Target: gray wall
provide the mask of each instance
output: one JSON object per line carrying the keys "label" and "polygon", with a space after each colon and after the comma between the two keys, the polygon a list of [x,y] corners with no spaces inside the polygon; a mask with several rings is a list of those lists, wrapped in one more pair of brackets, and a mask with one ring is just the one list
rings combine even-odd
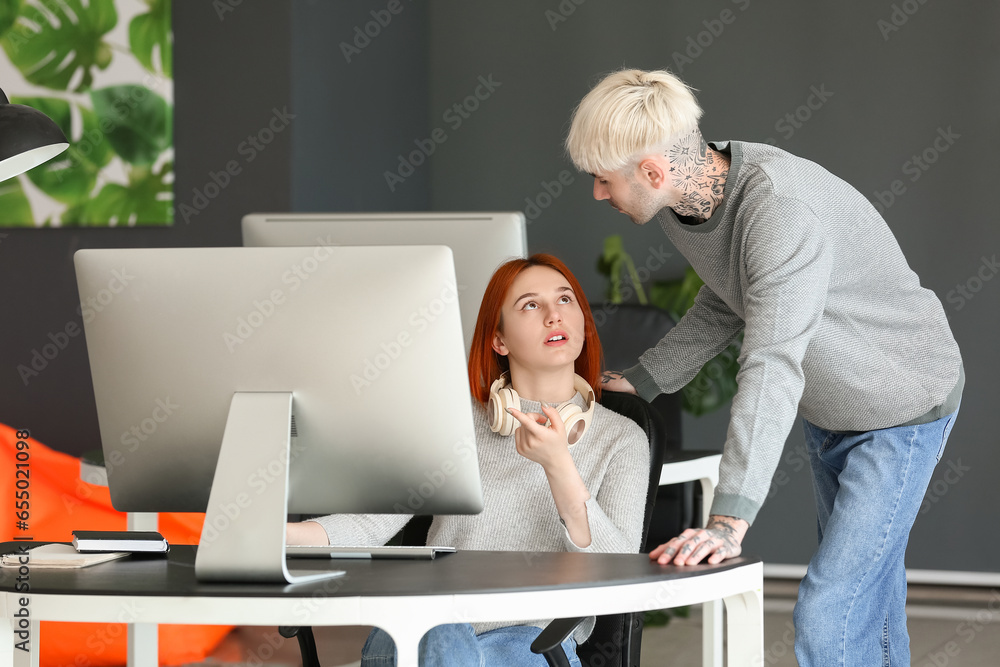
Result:
{"label": "gray wall", "polygon": [[399,154],[414,150],[413,139],[422,136],[428,123],[427,8],[423,3],[400,2],[397,13],[389,12],[386,2],[339,2],[299,0],[292,3],[292,57],[294,106],[298,115],[293,141],[292,202],[294,211],[409,211],[430,209],[430,171],[424,163],[390,196],[383,171],[397,168]]}
{"label": "gray wall", "polygon": [[[591,182],[573,171],[561,148],[570,112],[600,74],[622,67],[671,68],[700,91],[704,133],[708,138],[768,141],[823,165],[873,199],[898,179],[905,189],[884,213],[921,282],[941,297],[966,360],[968,382],[961,414],[912,536],[907,565],[913,568],[996,571],[1000,535],[972,527],[996,524],[1000,492],[993,480],[1000,461],[997,432],[990,418],[998,397],[994,379],[1000,371],[996,342],[1000,324],[1000,277],[983,263],[1000,253],[1000,237],[987,195],[994,186],[1000,59],[995,37],[1000,5],[978,2],[924,3],[887,2],[803,3],[790,0],[722,2],[616,2],[468,3],[456,1],[433,2],[431,17],[431,125],[453,102],[473,92],[477,76],[490,73],[503,84],[450,139],[432,163],[432,202],[434,209],[525,208],[524,197],[536,197],[563,170],[571,170],[575,180],[528,229],[530,250],[551,250],[568,261],[593,300],[602,298],[603,283],[593,268],[605,235],[621,233],[638,264],[655,257],[649,248],[672,248],[656,225],[636,228],[605,204],[591,200]],[[746,540],[745,549],[775,563],[806,563],[816,545],[811,485],[799,427],[791,432],[771,496]],[[722,447],[729,411],[702,418],[685,420],[686,447]],[[910,157],[932,147],[940,127],[960,136],[923,171],[913,173]],[[686,263],[676,254],[653,277],[675,277]],[[816,88],[827,99],[812,98],[813,109],[803,108]],[[894,28],[893,18],[901,25],[883,35],[879,20]],[[549,23],[559,8],[576,10]],[[917,11],[893,15],[895,5]],[[962,297],[956,286],[967,286],[971,299]],[[807,120],[787,122],[789,112]]]}
{"label": "gray wall", "polygon": [[[297,117],[200,215],[167,229],[107,230],[0,230],[0,311],[7,315],[0,333],[0,422],[24,428],[54,448],[75,453],[100,446],[83,337],[76,338],[26,387],[15,369],[70,321],[79,323],[71,253],[81,247],[238,245],[240,217],[250,211],[520,209],[528,213],[530,250],[556,252],[575,270],[597,308],[604,286],[594,267],[604,236],[620,232],[637,263],[649,265],[653,279],[678,276],[686,264],[655,226],[634,227],[610,208],[591,200],[591,182],[574,171],[561,150],[570,111],[600,74],[623,66],[673,68],[700,91],[704,133],[711,138],[767,141],[820,163],[873,199],[898,179],[905,190],[884,213],[914,269],[943,302],[966,360],[968,383],[961,415],[911,539],[908,566],[918,568],[995,571],[1000,535],[975,527],[995,524],[1000,491],[992,479],[1000,461],[997,432],[988,419],[999,395],[992,380],[1000,371],[996,340],[1000,325],[1000,279],[982,261],[1000,253],[1000,233],[986,203],[996,172],[999,51],[995,38],[1000,6],[967,0],[947,3],[890,2],[796,3],[791,0],[702,2],[576,0],[493,3],[402,0],[401,9],[348,63],[339,43],[350,43],[387,1],[288,0],[238,4],[220,19],[212,3],[175,2],[177,203],[187,203],[229,159],[243,159],[236,147],[286,105]],[[789,437],[772,496],[746,540],[746,550],[775,563],[806,563],[815,544],[810,479],[801,455],[802,437],[796,428]],[[721,447],[727,415],[722,412],[684,422],[687,447]],[[915,182],[905,163],[932,145],[939,127],[961,135]],[[390,191],[384,174],[434,135],[434,153]],[[917,11],[894,16],[901,25],[884,38],[877,22],[892,20],[894,3]],[[802,110],[814,87],[833,93],[817,110]],[[781,120],[796,112],[809,119],[794,128]],[[689,63],[674,58],[688,49],[693,42]]]}

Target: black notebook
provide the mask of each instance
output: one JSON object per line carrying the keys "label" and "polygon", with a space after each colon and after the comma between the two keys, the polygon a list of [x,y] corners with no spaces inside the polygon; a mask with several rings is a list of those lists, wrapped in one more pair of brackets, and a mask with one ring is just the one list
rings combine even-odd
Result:
{"label": "black notebook", "polygon": [[73,538],[72,543],[78,552],[123,552],[146,553],[166,553],[169,549],[169,545],[160,533],[153,531],[78,531],[73,531]]}

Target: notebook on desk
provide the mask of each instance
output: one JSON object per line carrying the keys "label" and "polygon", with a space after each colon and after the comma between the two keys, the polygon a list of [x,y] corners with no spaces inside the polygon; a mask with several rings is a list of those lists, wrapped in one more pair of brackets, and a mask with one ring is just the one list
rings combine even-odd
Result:
{"label": "notebook on desk", "polygon": [[433,559],[439,554],[456,552],[456,548],[445,546],[325,546],[286,546],[286,558],[321,558],[344,559],[407,559],[428,560]]}

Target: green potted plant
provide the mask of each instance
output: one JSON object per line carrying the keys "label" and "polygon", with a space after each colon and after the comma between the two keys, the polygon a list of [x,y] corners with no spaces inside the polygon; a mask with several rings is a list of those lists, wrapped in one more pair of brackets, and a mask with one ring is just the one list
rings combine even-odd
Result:
{"label": "green potted plant", "polygon": [[[608,279],[606,298],[611,304],[622,304],[628,291],[634,294],[639,304],[653,306],[664,310],[677,322],[692,307],[696,295],[704,283],[690,265],[681,279],[655,282],[650,286],[648,296],[645,289],[641,283],[632,258],[625,249],[620,235],[612,235],[605,239],[602,254],[598,261],[597,270]],[[738,358],[743,338],[742,334],[722,352],[703,366],[697,375],[682,390],[682,408],[693,415],[700,416],[711,412],[723,406],[735,395],[737,388],[736,376],[739,370]],[[627,278],[631,286],[630,290],[622,288]]]}

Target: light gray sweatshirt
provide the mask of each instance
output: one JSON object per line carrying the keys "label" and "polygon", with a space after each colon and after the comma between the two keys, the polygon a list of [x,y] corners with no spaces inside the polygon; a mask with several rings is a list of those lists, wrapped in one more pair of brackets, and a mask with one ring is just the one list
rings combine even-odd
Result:
{"label": "light gray sweatshirt", "polygon": [[909,267],[890,229],[872,205],[853,187],[816,164],[768,145],[735,141],[709,143],[712,147],[731,156],[722,202],[707,222],[687,225],[669,208],[659,214],[663,231],[705,282],[690,310],[663,339],[623,373],[644,399],[677,391],[743,331],[737,394],[734,398],[712,513],[753,521],[766,495],[797,409],[812,424],[831,431],[864,431],[932,421],[957,410],[964,382],[961,357],[940,302]]}
{"label": "light gray sweatshirt", "polygon": [[[513,436],[502,436],[489,430],[487,413],[483,406],[473,400],[476,441],[484,499],[484,511],[476,515],[444,515],[433,518],[426,543],[472,550],[602,552],[607,553],[636,553],[640,548],[649,466],[649,444],[644,432],[635,422],[597,404],[589,427],[581,440],[570,449],[573,460],[591,496],[586,505],[592,543],[583,549],[573,542],[559,517],[543,467],[517,453]],[[406,514],[388,515],[331,515],[315,519],[326,531],[331,545],[382,545],[398,532],[411,517]],[[473,624],[477,634],[509,625],[533,625],[544,627],[550,620],[520,621]],[[594,626],[592,621],[582,625],[574,635],[578,642],[585,641]],[[539,402],[521,399],[522,412],[541,412]],[[585,409],[584,398],[578,392],[572,400]]]}

